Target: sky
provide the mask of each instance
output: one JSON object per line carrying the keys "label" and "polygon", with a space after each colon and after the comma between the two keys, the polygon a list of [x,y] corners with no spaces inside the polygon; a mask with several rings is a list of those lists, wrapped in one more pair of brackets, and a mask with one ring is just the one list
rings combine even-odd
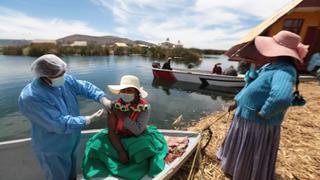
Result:
{"label": "sky", "polygon": [[75,34],[81,34],[99,36],[110,35],[128,38],[134,40],[142,40],[158,44],[169,38],[170,42],[177,43],[178,39],[186,47],[193,47],[205,49],[227,49],[235,43],[251,29],[273,14],[279,9],[292,0],[177,0],[0,0],[0,39],[56,39]]}

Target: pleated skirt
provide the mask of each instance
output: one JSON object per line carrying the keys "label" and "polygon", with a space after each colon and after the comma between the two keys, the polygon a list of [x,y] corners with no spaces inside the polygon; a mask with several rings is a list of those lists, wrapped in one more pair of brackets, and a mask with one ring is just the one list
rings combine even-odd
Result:
{"label": "pleated skirt", "polygon": [[275,167],[280,138],[280,126],[261,124],[245,120],[235,116],[226,136],[222,144],[217,153],[217,157],[221,162],[221,167],[225,174],[232,176],[232,180],[270,180],[275,179]]}

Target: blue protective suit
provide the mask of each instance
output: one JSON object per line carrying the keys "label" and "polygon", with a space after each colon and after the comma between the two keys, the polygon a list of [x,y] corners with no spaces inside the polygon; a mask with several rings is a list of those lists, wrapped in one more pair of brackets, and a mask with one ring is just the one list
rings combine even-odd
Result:
{"label": "blue protective suit", "polygon": [[43,82],[41,79],[35,79],[22,90],[18,102],[20,110],[31,122],[32,126],[32,146],[35,153],[46,176],[46,179],[53,180],[64,180],[76,178],[76,166],[77,148],[80,140],[81,130],[85,125],[85,117],[80,115],[77,98],[78,94],[98,102],[105,94],[104,92],[89,82],[76,79],[70,75],[65,75],[65,82],[63,86],[59,87],[52,87]]}

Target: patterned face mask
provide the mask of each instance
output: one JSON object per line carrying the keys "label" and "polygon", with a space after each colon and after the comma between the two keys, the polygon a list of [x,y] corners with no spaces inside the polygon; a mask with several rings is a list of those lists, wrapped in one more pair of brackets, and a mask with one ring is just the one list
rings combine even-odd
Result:
{"label": "patterned face mask", "polygon": [[134,94],[133,94],[119,93],[121,94],[119,95],[122,100],[127,103],[128,103],[134,100],[135,96]]}

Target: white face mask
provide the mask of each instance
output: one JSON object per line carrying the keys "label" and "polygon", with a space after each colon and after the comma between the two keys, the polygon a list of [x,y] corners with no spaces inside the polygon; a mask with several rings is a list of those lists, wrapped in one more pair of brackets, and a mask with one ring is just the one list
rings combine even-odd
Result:
{"label": "white face mask", "polygon": [[52,87],[58,87],[63,86],[65,81],[64,76],[65,75],[62,76],[54,79],[50,79],[52,83],[51,84]]}
{"label": "white face mask", "polygon": [[128,103],[134,100],[135,99],[135,95],[133,94],[120,93],[119,95],[122,100]]}

